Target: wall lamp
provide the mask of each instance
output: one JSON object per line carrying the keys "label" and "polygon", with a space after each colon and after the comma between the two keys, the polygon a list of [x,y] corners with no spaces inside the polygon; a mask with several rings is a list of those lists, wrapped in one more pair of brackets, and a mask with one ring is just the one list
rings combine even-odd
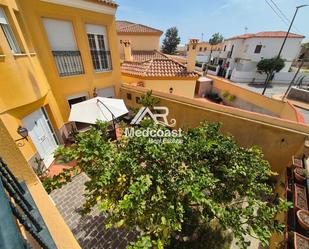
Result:
{"label": "wall lamp", "polygon": [[28,142],[28,130],[26,128],[19,126],[17,130],[17,133],[22,137],[19,139],[15,140],[15,142],[20,141],[26,139]]}

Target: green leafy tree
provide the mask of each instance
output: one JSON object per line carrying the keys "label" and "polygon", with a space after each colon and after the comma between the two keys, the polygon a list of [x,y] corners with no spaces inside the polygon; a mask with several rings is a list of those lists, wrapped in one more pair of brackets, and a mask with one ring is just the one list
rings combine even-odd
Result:
{"label": "green leafy tree", "polygon": [[213,47],[214,46],[218,44],[223,42],[224,38],[220,33],[217,33],[213,34],[211,38],[209,40],[209,44],[211,45],[211,49],[209,57],[205,71],[205,74],[207,74],[209,65],[208,65],[212,57]]}
{"label": "green leafy tree", "polygon": [[285,65],[285,61],[281,58],[273,58],[269,59],[262,59],[257,65],[257,69],[259,73],[265,73],[267,77],[266,78],[264,85],[263,95],[265,93],[268,83],[273,76],[273,73],[281,71],[284,67]]}
{"label": "green leafy tree", "polygon": [[172,27],[166,30],[165,37],[163,41],[162,49],[163,53],[170,54],[175,54],[177,50],[177,46],[178,46],[180,42],[180,38],[178,35],[178,31],[177,27]]}
{"label": "green leafy tree", "polygon": [[159,102],[159,100],[157,98],[153,97],[152,90],[149,91],[145,94],[141,96],[141,102],[140,102],[142,106],[148,107],[152,110],[154,106],[158,104]]}
{"label": "green leafy tree", "polygon": [[[200,126],[183,131],[181,143],[153,143],[148,137],[142,136],[123,137],[120,141],[114,142],[108,141],[107,130],[107,125],[100,122],[87,133],[80,133],[76,138],[76,144],[66,150],[66,157],[69,153],[77,162],[78,166],[91,178],[87,185],[87,200],[84,206],[86,212],[98,205],[100,210],[107,214],[107,227],[123,228],[139,231],[138,238],[127,247],[131,249],[144,248],[203,248],[214,243],[207,242],[203,247],[194,247],[194,243],[200,245],[207,234],[218,225],[223,232],[232,231],[233,236],[238,239],[241,248],[245,248],[250,244],[245,238],[246,234],[259,238],[263,245],[267,244],[273,231],[282,231],[284,226],[274,219],[278,212],[287,210],[289,204],[281,199],[275,203],[267,201],[274,194],[268,180],[272,174],[269,163],[264,160],[261,150],[255,147],[249,148],[239,147],[232,137],[223,135],[219,131],[221,125],[204,123]],[[166,138],[172,138],[164,127],[158,127],[153,124],[147,126],[134,127],[141,132],[148,130],[155,132],[159,129],[163,130]],[[216,232],[214,237],[220,240],[222,232]],[[222,249],[222,245],[218,247],[213,246],[214,249]]]}
{"label": "green leafy tree", "polygon": [[217,33],[213,34],[211,38],[209,40],[210,45],[211,45],[213,46],[223,42],[224,38],[220,33]]}

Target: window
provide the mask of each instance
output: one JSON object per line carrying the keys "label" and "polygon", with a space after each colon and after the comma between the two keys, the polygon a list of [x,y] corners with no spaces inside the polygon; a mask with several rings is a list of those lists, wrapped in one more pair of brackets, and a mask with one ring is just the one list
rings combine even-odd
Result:
{"label": "window", "polygon": [[35,51],[29,35],[29,29],[27,28],[21,15],[18,10],[14,10],[14,14],[17,20],[18,24],[20,28],[23,32],[23,36],[25,39],[27,46],[29,50],[29,52],[34,53]]}
{"label": "window", "polygon": [[141,98],[140,97],[136,97],[136,103],[139,104],[141,103]]}
{"label": "window", "polygon": [[69,97],[68,102],[71,109],[71,107],[74,103],[75,104],[85,101],[87,99],[86,96],[80,96],[82,97],[70,98]]}
{"label": "window", "polygon": [[224,47],[224,51],[226,51],[226,44]]}
{"label": "window", "polygon": [[207,47],[205,47],[204,50],[204,52],[207,51]]}
{"label": "window", "polygon": [[232,58],[234,47],[234,45],[232,45],[231,50],[228,55],[228,58]]}
{"label": "window", "polygon": [[45,28],[48,39],[52,52],[58,72],[61,77],[77,75],[84,74],[84,70],[81,56],[78,50],[73,29],[72,22],[68,21],[46,18],[42,18],[42,21]]}
{"label": "window", "polygon": [[255,52],[253,52],[257,54],[261,53],[262,45],[257,45],[255,49]]}
{"label": "window", "polygon": [[0,23],[1,29],[2,29],[4,34],[11,49],[14,54],[18,54],[21,53],[21,50],[13,33],[11,29],[7,20],[7,18],[3,9],[3,8],[0,7]]}
{"label": "window", "polygon": [[108,50],[108,45],[106,31],[105,27],[97,25],[88,24],[87,23],[86,28],[88,39],[93,66],[95,71],[107,71],[111,70],[111,66],[110,53]]}
{"label": "window", "polygon": [[202,51],[202,47],[200,47],[199,49],[200,53]]}
{"label": "window", "polygon": [[129,93],[127,93],[127,99],[130,100],[132,99],[132,95]]}

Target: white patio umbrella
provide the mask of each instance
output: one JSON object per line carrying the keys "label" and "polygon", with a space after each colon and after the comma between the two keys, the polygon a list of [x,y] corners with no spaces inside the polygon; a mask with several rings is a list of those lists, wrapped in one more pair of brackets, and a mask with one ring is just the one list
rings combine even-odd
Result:
{"label": "white patio umbrella", "polygon": [[116,99],[100,97],[97,97],[72,105],[69,120],[70,121],[80,122],[84,123],[95,124],[97,120],[109,122],[109,121],[113,121],[117,118],[128,113],[128,110],[123,100],[121,99]]}

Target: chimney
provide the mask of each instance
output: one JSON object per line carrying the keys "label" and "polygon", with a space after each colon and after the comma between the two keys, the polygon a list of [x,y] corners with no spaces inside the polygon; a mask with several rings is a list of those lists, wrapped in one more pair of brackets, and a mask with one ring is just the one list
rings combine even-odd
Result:
{"label": "chimney", "polygon": [[129,40],[124,40],[122,41],[124,52],[124,61],[133,61],[133,58],[131,48],[131,41]]}
{"label": "chimney", "polygon": [[194,71],[195,70],[196,56],[197,50],[196,52],[197,45],[199,41],[198,39],[190,39],[188,46],[187,57],[187,71],[190,72]]}

